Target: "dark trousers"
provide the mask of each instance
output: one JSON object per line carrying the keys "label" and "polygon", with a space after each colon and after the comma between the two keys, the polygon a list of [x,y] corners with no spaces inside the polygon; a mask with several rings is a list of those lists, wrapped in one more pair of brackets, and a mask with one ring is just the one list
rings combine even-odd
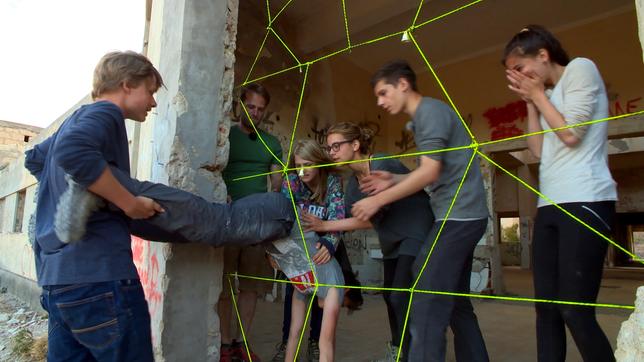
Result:
{"label": "dark trousers", "polygon": [[[554,206],[550,205],[538,208],[534,231],[533,254],[535,297],[539,299],[596,303],[602,275],[604,259],[609,243],[587,228],[563,213]],[[594,307],[555,304],[549,303],[537,303],[535,307],[537,316],[537,345],[539,361],[564,361],[566,354],[566,337],[565,326],[568,327],[584,361],[615,361],[610,343],[597,322]],[[559,205],[604,235],[608,235],[613,224],[615,212],[615,202],[569,203]]]}
{"label": "dark trousers", "polygon": [[117,281],[54,286],[44,286],[41,298],[41,304],[48,313],[48,361],[144,361],[153,361],[150,319],[147,303],[139,280],[123,280]]}
{"label": "dark trousers", "polygon": [[[400,343],[410,296],[410,292],[384,291],[383,296],[387,309],[393,346],[401,347]],[[396,258],[383,260],[384,272],[383,287],[388,288],[410,288],[413,282],[412,271],[412,266],[416,256],[401,255]],[[406,359],[408,355],[409,337],[408,332],[404,339],[404,345],[402,346],[403,356]]]}
{"label": "dark trousers", "polygon": [[[454,334],[454,344],[456,359],[460,361],[488,361],[489,359],[483,338],[469,298],[416,292],[413,296],[411,313],[409,322],[411,341],[409,356],[409,361],[444,361],[446,352],[446,327],[450,326]],[[436,244],[425,269],[420,277],[416,289],[443,292],[469,293],[470,278],[474,248],[485,232],[488,219],[471,221],[447,221]],[[433,226],[426,243],[415,261],[413,269],[415,275],[419,274],[442,224],[439,220]]]}

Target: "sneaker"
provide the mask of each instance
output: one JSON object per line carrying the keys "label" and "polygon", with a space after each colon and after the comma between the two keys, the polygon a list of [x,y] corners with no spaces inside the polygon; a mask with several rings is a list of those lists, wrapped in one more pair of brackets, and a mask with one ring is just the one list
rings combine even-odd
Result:
{"label": "sneaker", "polygon": [[[394,346],[390,343],[392,342],[387,342],[387,344],[384,358],[374,361],[377,362],[395,362],[397,358],[399,348],[398,346]],[[401,353],[401,361],[403,361],[403,357]]]}
{"label": "sneaker", "polygon": [[320,356],[319,345],[318,341],[311,339],[308,340],[307,357],[307,361],[310,362],[318,362]]}
{"label": "sneaker", "polygon": [[234,352],[234,351],[231,345],[222,345],[220,349],[220,362],[233,362]]}
{"label": "sneaker", "polygon": [[261,362],[260,358],[249,348],[250,356],[247,351],[245,344],[240,342],[233,343],[233,357],[235,361],[250,362]]}
{"label": "sneaker", "polygon": [[287,342],[281,341],[283,342],[279,342],[276,346],[276,353],[271,360],[271,362],[283,362],[285,359],[285,354],[286,350]]}
{"label": "sneaker", "polygon": [[68,186],[66,190],[61,196],[58,202],[54,218],[54,227],[56,235],[63,243],[68,243],[78,241],[85,235],[87,222],[92,213],[104,205],[103,199],[96,195],[88,191],[83,187],[75,182],[69,175],[65,176]]}

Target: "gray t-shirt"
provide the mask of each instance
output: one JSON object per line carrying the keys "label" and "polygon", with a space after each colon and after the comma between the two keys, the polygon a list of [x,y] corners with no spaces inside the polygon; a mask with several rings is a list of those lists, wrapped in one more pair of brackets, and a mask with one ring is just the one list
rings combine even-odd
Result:
{"label": "gray t-shirt", "polygon": [[[430,205],[430,199],[426,192],[422,190],[416,193],[385,206],[370,219],[377,233],[384,259],[390,259],[403,255],[416,256],[430,231],[434,218]],[[411,171],[396,159],[371,160],[370,171],[382,170],[397,174],[405,174]],[[347,213],[349,213],[354,203],[368,196],[360,191],[358,182],[355,177],[350,177],[348,181],[345,199]],[[385,155],[379,154],[373,157],[380,157]],[[409,222],[413,219],[417,222]]]}
{"label": "gray t-shirt", "polygon": [[[424,97],[418,107],[412,119],[416,146],[419,151],[431,151],[471,145],[472,140],[461,121],[451,107],[445,103],[436,99]],[[441,162],[441,171],[438,180],[430,186],[431,206],[437,221],[444,219],[460,183],[472,155],[473,149],[464,149],[430,154],[426,156]],[[479,165],[478,157],[475,157],[448,218],[450,220],[473,220],[487,218],[488,214],[486,198]]]}

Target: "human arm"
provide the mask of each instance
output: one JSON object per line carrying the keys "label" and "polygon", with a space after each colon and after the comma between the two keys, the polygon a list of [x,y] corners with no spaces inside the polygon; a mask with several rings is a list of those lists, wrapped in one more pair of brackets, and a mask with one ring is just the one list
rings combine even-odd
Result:
{"label": "human arm", "polygon": [[306,231],[314,231],[324,233],[334,231],[348,231],[373,228],[371,221],[363,221],[354,217],[337,220],[323,220],[309,213],[304,213],[302,217],[303,225]]}
{"label": "human arm", "polygon": [[[560,79],[564,101],[560,111],[550,102],[543,89],[543,82],[535,75],[526,76],[515,71],[508,71],[509,88],[518,94],[531,100],[550,128],[557,128],[574,125],[591,120],[598,99],[602,96],[601,77],[595,66],[590,60],[580,59],[574,63],[569,63],[566,76]],[[559,139],[568,147],[575,147],[585,135],[588,126],[580,126],[561,130],[555,132]]]}
{"label": "human arm", "polygon": [[135,197],[120,184],[113,175],[109,168],[109,164],[104,150],[118,141],[119,137],[124,137],[124,128],[120,129],[122,120],[121,110],[113,104],[105,102],[101,104],[95,104],[91,110],[81,115],[77,122],[68,126],[63,133],[59,135],[56,143],[51,149],[55,158],[57,165],[76,182],[90,191],[112,203],[125,212],[132,219],[146,218],[162,211],[161,207],[153,200],[143,197]]}
{"label": "human arm", "polygon": [[368,195],[373,195],[377,194],[386,189],[400,182],[406,178],[410,174],[397,174],[382,170],[371,171],[368,176],[364,177],[360,182],[360,191]]}
{"label": "human arm", "polygon": [[384,206],[422,190],[428,185],[438,180],[441,169],[441,161],[424,155],[420,157],[420,165],[399,182],[391,187],[373,196],[368,197],[359,201],[354,204],[351,212],[354,217],[366,222]]}
{"label": "human arm", "polygon": [[[326,197],[325,201],[326,205],[326,220],[332,221],[335,220],[341,220],[345,218],[345,207],[344,194],[342,188],[342,183],[340,178],[336,176],[329,176],[328,180]],[[317,245],[318,251],[313,257],[312,260],[317,264],[323,264],[329,261],[334,254],[337,246],[340,241],[342,232],[338,231],[330,231],[325,233],[321,236]]]}
{"label": "human arm", "polygon": [[158,203],[151,199],[143,196],[134,196],[121,184],[117,180],[112,173],[109,167],[106,167],[101,174],[87,189],[92,192],[111,202],[124,212],[129,217],[133,219],[145,219],[150,217],[159,212],[165,211]]}
{"label": "human arm", "polygon": [[[535,105],[531,102],[526,102],[527,108],[527,116],[528,120],[527,125],[527,133],[534,133],[542,131],[542,128],[539,121],[539,112]],[[543,139],[543,134],[536,134],[531,136],[527,137],[526,141],[530,151],[535,157],[540,158],[542,149]]]}
{"label": "human arm", "polygon": [[48,153],[51,146],[52,141],[52,137],[50,137],[38,144],[36,144],[32,149],[25,151],[25,160],[24,165],[27,170],[40,182],[40,175],[44,167],[46,157]]}
{"label": "human arm", "polygon": [[[282,184],[283,177],[281,172],[278,172],[270,174],[271,190],[274,192],[280,192],[280,191]],[[272,164],[269,171],[273,172],[281,170],[281,166],[276,164]]]}

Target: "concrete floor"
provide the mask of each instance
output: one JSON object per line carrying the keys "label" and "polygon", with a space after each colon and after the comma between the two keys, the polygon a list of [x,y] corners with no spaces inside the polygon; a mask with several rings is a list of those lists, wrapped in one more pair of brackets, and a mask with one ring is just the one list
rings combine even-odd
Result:
{"label": "concrete floor", "polygon": [[[532,303],[483,300],[473,300],[473,302],[486,343],[491,361],[536,361],[535,320],[534,308]],[[362,310],[348,316],[343,308],[338,325],[336,355],[338,361],[369,361],[381,357],[384,353],[384,345],[390,338],[385,307],[381,295],[365,295],[365,303]],[[261,301],[258,305],[258,312],[249,339],[252,349],[265,361],[270,360],[281,337],[282,303]],[[598,300],[599,303],[608,303],[633,305],[637,287],[644,284],[644,269],[612,270],[606,272]],[[529,297],[533,296],[531,272],[515,268],[506,268],[503,273],[508,295],[513,296]],[[630,316],[631,310],[600,308],[598,312],[598,320],[614,347],[621,323]],[[568,361],[581,361],[580,356],[570,336],[568,336]],[[448,331],[448,361],[455,361],[451,342],[451,337]]]}

